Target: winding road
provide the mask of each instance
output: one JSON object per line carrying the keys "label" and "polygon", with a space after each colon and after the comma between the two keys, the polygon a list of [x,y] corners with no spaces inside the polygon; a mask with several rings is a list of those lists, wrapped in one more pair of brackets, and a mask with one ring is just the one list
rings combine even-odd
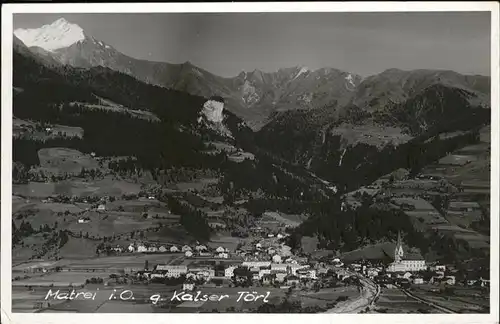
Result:
{"label": "winding road", "polygon": [[359,278],[361,285],[360,291],[360,295],[355,299],[351,299],[344,302],[339,303],[333,308],[324,313],[359,313],[363,311],[367,308],[371,308],[374,306],[377,299],[380,293],[380,286],[375,283],[371,280],[360,275],[356,273],[350,273]]}

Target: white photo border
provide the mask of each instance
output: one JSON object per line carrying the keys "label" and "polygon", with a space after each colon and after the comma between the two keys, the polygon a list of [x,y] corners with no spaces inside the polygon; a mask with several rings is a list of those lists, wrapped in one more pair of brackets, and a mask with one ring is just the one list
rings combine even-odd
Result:
{"label": "white photo border", "polygon": [[[420,323],[425,322],[448,323],[498,323],[499,319],[498,307],[499,301],[499,236],[499,172],[499,48],[499,2],[471,2],[326,2],[194,3],[71,3],[2,4],[2,48],[1,175],[1,216],[1,323],[25,324],[38,323],[82,323],[94,320],[105,322],[117,322],[124,324],[141,322],[156,323],[176,322],[195,323],[216,321],[220,323],[252,323],[256,320],[287,324],[303,324],[304,321],[311,320],[323,323],[371,323],[375,320],[387,323]],[[309,314],[171,314],[35,314],[11,313],[11,278],[12,274],[11,261],[11,246],[12,148],[12,76],[13,13],[118,13],[227,12],[404,12],[425,12],[427,11],[491,11],[491,111],[492,115],[491,142],[491,194],[491,265],[491,275],[490,314],[440,314],[436,315],[392,314]]]}

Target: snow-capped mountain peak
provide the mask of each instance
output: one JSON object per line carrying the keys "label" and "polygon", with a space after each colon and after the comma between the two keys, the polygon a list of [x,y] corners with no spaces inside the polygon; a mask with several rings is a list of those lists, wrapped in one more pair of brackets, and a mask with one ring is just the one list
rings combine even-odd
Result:
{"label": "snow-capped mountain peak", "polygon": [[27,29],[20,28],[15,30],[13,33],[29,47],[36,46],[48,51],[52,52],[58,49],[68,47],[76,43],[85,39],[85,35],[83,29],[78,25],[70,23],[65,18],[60,18],[51,24],[45,25],[39,28]]}
{"label": "snow-capped mountain peak", "polygon": [[309,70],[307,67],[303,66],[301,66],[299,71],[296,75],[292,80],[295,80],[296,79],[301,75],[310,71]]}
{"label": "snow-capped mountain peak", "polygon": [[354,84],[354,79],[352,75],[352,74],[349,73],[345,78],[345,79],[348,83],[348,85],[346,85],[349,90],[353,90],[356,86],[355,82]]}

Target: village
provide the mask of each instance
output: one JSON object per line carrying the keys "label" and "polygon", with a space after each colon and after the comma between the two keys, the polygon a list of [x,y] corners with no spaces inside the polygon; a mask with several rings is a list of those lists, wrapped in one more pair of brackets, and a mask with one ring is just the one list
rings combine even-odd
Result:
{"label": "village", "polygon": [[[195,180],[191,183],[178,183],[174,189],[155,186],[140,186],[115,179],[88,180],[88,170],[78,185],[86,188],[92,185],[101,188],[102,194],[40,194],[37,186],[21,184],[16,187],[19,193],[14,205],[19,211],[14,218],[22,230],[24,220],[31,216],[29,207],[37,205],[39,221],[33,225],[44,224],[36,235],[47,235],[63,224],[71,248],[51,248],[55,253],[53,259],[21,258],[13,267],[13,305],[17,310],[27,312],[51,312],[67,306],[75,312],[85,311],[87,307],[78,301],[62,302],[43,300],[49,289],[70,290],[74,288],[105,291],[134,290],[136,301],[108,301],[97,307],[101,313],[131,307],[132,311],[182,312],[245,311],[262,306],[263,301],[244,305],[233,300],[224,300],[216,305],[210,301],[171,300],[168,296],[178,293],[196,295],[198,291],[234,295],[243,288],[265,295],[270,292],[268,304],[278,308],[286,298],[299,300],[301,311],[322,312],[366,311],[375,312],[397,312],[404,310],[420,313],[446,310],[450,312],[486,312],[489,308],[489,270],[466,259],[467,270],[455,262],[438,261],[424,257],[419,250],[404,244],[400,233],[396,242],[384,242],[344,253],[318,248],[318,239],[302,236],[301,249],[293,249],[288,243],[291,233],[307,216],[287,214],[268,210],[243,227],[235,225],[234,219],[247,219],[248,212],[237,200],[233,207],[221,208],[220,204],[207,202],[214,181]],[[429,166],[416,176],[410,177],[407,170],[398,170],[341,197],[341,212],[358,208],[367,202],[402,212],[407,215],[416,231],[427,232],[435,231],[465,242],[465,248],[480,251],[489,247],[489,239],[478,226],[484,214],[489,214],[489,188],[483,190],[477,182],[468,185],[470,170],[485,159],[459,164],[442,161]],[[174,229],[179,228],[180,213],[174,211],[167,197],[173,194],[204,212],[213,237],[209,241],[183,240],[176,239]],[[481,144],[453,153],[483,158],[490,145]],[[158,292],[166,297],[153,304],[148,297]],[[401,303],[401,297],[412,299],[414,303]],[[35,244],[23,248],[34,252]],[[51,183],[46,181],[39,186],[49,187]],[[37,190],[24,193],[26,187]],[[199,190],[191,190],[202,183]],[[51,211],[44,217],[44,209]]]}
{"label": "village", "polygon": [[[231,251],[224,247],[211,248],[203,244],[175,246],[140,243],[114,247],[115,254],[79,265],[65,260],[45,265],[14,267],[14,277],[13,286],[16,291],[27,289],[39,297],[31,311],[48,311],[62,307],[58,302],[42,300],[49,288],[63,291],[77,288],[86,289],[142,291],[142,299],[138,296],[134,302],[142,301],[141,305],[171,311],[206,312],[202,306],[215,308],[220,307],[209,300],[194,300],[188,296],[194,296],[199,291],[221,294],[235,295],[243,289],[252,289],[264,294],[269,293],[271,298],[263,300],[259,303],[239,303],[243,310],[273,301],[278,297],[315,298],[325,292],[332,299],[327,303],[321,299],[317,301],[324,311],[334,311],[339,303],[343,305],[349,301],[359,303],[358,299],[363,298],[365,307],[376,309],[376,301],[383,291],[397,290],[410,292],[425,289],[427,294],[439,294],[454,288],[478,290],[489,289],[489,278],[486,274],[474,272],[464,273],[459,271],[452,265],[425,262],[420,256],[406,252],[399,238],[393,253],[393,262],[370,260],[351,262],[330,256],[317,257],[302,255],[294,255],[279,237],[288,235],[278,233],[277,235],[256,240],[254,244]],[[165,297],[152,303],[147,297],[160,288],[164,290]],[[65,275],[73,277],[74,282],[66,284],[58,283]],[[58,276],[58,281],[50,281],[50,276]],[[176,297],[180,294],[186,296],[180,301]],[[365,291],[372,291],[367,296],[363,295]]]}

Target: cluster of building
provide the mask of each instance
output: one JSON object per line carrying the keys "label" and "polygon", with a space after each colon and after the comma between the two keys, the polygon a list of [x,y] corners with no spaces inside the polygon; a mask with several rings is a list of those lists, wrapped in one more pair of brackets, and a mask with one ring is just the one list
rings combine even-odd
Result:
{"label": "cluster of building", "polygon": [[196,284],[203,284],[211,282],[216,282],[225,283],[230,286],[241,284],[245,284],[252,285],[258,283],[262,285],[269,285],[292,286],[314,281],[318,279],[319,272],[326,273],[326,271],[320,271],[315,267],[308,264],[288,263],[274,263],[270,261],[224,261],[219,263],[207,264],[177,265],[165,265],[159,264],[150,270],[142,270],[135,273],[139,277],[150,279],[175,279],[184,278],[183,287],[184,290],[192,290]]}
{"label": "cluster of building", "polygon": [[201,244],[197,245],[193,248],[188,245],[179,246],[173,245],[163,245],[159,243],[147,243],[137,242],[131,243],[125,247],[120,247],[118,244],[114,251],[120,252],[137,253],[183,253],[185,257],[192,257],[196,256],[207,257],[212,257],[225,259],[229,258],[230,254],[228,248],[219,247],[215,249],[210,249],[206,246]]}
{"label": "cluster of building", "polygon": [[480,286],[482,287],[489,286],[489,279],[471,273],[464,277],[455,275],[456,271],[450,267],[440,264],[427,264],[421,255],[414,253],[405,253],[400,235],[394,251],[394,261],[385,267],[383,264],[372,264],[369,262],[349,264],[351,269],[381,284],[389,285],[397,283],[405,283],[418,285],[421,284],[446,285],[451,286],[459,283],[468,286]]}
{"label": "cluster of building", "polygon": [[[277,287],[305,286],[310,287],[315,284],[318,280],[333,271],[338,272],[344,265],[338,258],[324,262],[315,261],[293,255],[288,246],[270,241],[266,242],[260,241],[247,248],[239,248],[231,254],[231,260],[215,260],[211,257],[206,259],[200,258],[195,262],[178,265],[172,265],[159,264],[150,269],[146,269],[138,271],[131,271],[141,278],[146,279],[178,279],[183,280],[183,290],[192,290],[196,285],[217,283],[221,285],[234,286],[271,285]],[[210,254],[209,249],[202,245],[192,248],[184,245],[180,250],[172,245],[171,249],[180,253],[196,253],[197,255]],[[229,254],[226,248],[219,247],[212,252],[216,255]]]}

